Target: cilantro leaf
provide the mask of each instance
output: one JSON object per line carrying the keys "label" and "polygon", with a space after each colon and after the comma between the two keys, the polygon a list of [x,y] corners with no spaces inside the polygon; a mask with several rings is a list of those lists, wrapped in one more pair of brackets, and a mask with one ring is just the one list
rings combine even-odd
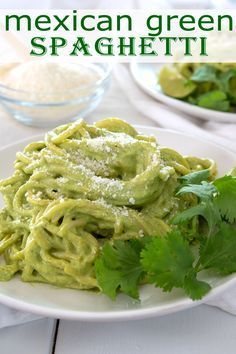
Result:
{"label": "cilantro leaf", "polygon": [[[179,189],[176,194],[178,196],[187,193],[192,193],[196,195],[200,199],[200,203],[197,205],[185,210],[181,213],[174,217],[172,221],[175,224],[181,224],[188,220],[190,220],[196,216],[201,216],[207,221],[209,229],[209,235],[213,232],[215,227],[221,220],[220,214],[218,208],[214,202],[214,197],[217,195],[218,191],[214,185],[205,181],[202,181],[201,184],[185,184],[181,187]],[[195,178],[195,182],[201,178]]]}
{"label": "cilantro leaf", "polygon": [[209,284],[197,279],[197,275],[198,269],[193,266],[195,259],[189,244],[178,231],[173,231],[166,236],[161,238],[153,238],[152,240],[141,253],[141,262],[145,271],[147,272],[147,278],[150,283],[154,283],[156,286],[161,288],[165,291],[171,291],[174,287],[183,289],[188,296],[195,300],[201,299],[211,288]]}
{"label": "cilantro leaf", "polygon": [[184,282],[184,289],[186,294],[193,300],[198,300],[202,298],[204,296],[210,291],[211,287],[209,284],[203,281],[198,280],[196,277],[196,271],[192,271],[185,277]]}
{"label": "cilantro leaf", "polygon": [[173,224],[181,224],[192,219],[192,218],[196,216],[200,216],[205,217],[205,218],[208,222],[208,218],[204,216],[207,213],[206,210],[207,207],[205,203],[201,204],[199,204],[195,206],[185,210],[182,212],[176,215],[172,220]]}
{"label": "cilantro leaf", "polygon": [[179,179],[182,184],[199,184],[203,181],[207,181],[210,175],[210,171],[207,169],[202,170],[193,172],[192,172],[186,175],[180,177]]}
{"label": "cilantro leaf", "polygon": [[114,269],[110,269],[102,258],[98,258],[100,259],[96,260],[95,267],[95,271],[97,280],[102,292],[112,299],[114,300],[115,299],[117,295],[117,291],[120,285],[120,280],[121,276],[119,271]]}
{"label": "cilantro leaf", "polygon": [[214,184],[218,191],[219,192],[215,199],[215,203],[216,203],[219,209],[222,216],[231,223],[236,222],[236,177],[230,176],[225,176],[223,177],[218,179],[214,181]]}
{"label": "cilantro leaf", "polygon": [[236,71],[235,69],[231,69],[225,72],[222,72],[219,77],[220,82],[220,86],[223,91],[228,93],[230,94],[232,93],[231,84],[231,80],[236,77]]}
{"label": "cilantro leaf", "polygon": [[172,222],[175,224],[181,224],[188,220],[190,220],[194,217],[197,216],[201,216],[207,221],[209,229],[209,233],[210,235],[213,231],[215,227],[221,220],[218,208],[210,201],[206,202],[202,202],[199,204],[191,208],[187,209],[173,218]]}
{"label": "cilantro leaf", "polygon": [[185,185],[181,188],[179,190],[176,194],[177,195],[181,195],[187,193],[193,193],[203,201],[207,201],[213,198],[214,194],[218,193],[216,188],[213,184],[203,181],[202,180],[201,184],[191,184]]}
{"label": "cilantro leaf", "polygon": [[143,243],[136,240],[124,241],[116,240],[113,246],[111,244],[107,243],[103,246],[102,255],[95,263],[95,270],[97,281],[103,292],[112,299],[116,299],[117,291],[119,290],[138,300],[138,285],[144,274],[143,270],[140,263],[140,253],[143,246]]}
{"label": "cilantro leaf", "polygon": [[221,111],[228,112],[234,110],[236,102],[236,68],[230,68],[227,70],[223,70],[215,65],[205,64],[198,67],[190,77],[191,82],[196,85],[196,88],[191,96],[188,96],[185,100],[190,103],[206,108]]}
{"label": "cilantro leaf", "polygon": [[219,231],[206,240],[204,240],[200,248],[200,258],[201,268],[204,269],[212,268],[216,270],[220,274],[225,275],[230,274],[236,271],[236,228],[233,226],[223,222],[220,226]]}
{"label": "cilantro leaf", "polygon": [[198,97],[197,102],[198,106],[205,108],[221,111],[225,112],[229,111],[230,107],[230,103],[225,92],[218,90],[214,90],[201,95]]}
{"label": "cilantro leaf", "polygon": [[157,237],[152,240],[141,253],[141,263],[144,269],[148,274],[148,281],[155,284],[157,287],[161,287],[165,291],[171,291],[173,287],[183,287],[185,276],[192,270],[192,266],[194,259],[192,252],[188,243],[178,231],[173,231],[164,237]]}
{"label": "cilantro leaf", "polygon": [[217,70],[214,66],[208,65],[207,64],[199,67],[193,74],[190,79],[195,82],[205,82],[218,83],[217,75],[218,71]]}

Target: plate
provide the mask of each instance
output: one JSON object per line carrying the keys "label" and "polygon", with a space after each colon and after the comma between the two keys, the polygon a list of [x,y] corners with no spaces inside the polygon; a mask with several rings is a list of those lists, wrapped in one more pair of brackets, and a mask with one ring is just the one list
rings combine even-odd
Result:
{"label": "plate", "polygon": [[191,104],[168,96],[163,93],[162,92],[160,85],[157,84],[157,75],[159,71],[163,64],[143,63],[132,63],[130,67],[131,73],[135,81],[144,91],[157,100],[166,104],[180,111],[184,112],[200,119],[205,120],[216,122],[231,123],[236,123],[236,113],[221,112],[196,106]]}
{"label": "plate", "polygon": [[[211,277],[208,273],[204,276],[211,284],[213,288],[209,294],[201,301],[193,301],[185,296],[181,289],[174,290],[170,293],[163,293],[161,290],[149,285],[142,286],[140,290],[140,302],[135,301],[124,294],[120,294],[115,302],[105,296],[94,292],[65,289],[61,289],[45,284],[35,284],[23,283],[17,277],[8,282],[0,283],[0,302],[11,307],[49,317],[74,320],[97,321],[109,321],[128,320],[163,315],[178,311],[195,306],[210,299],[221,292],[224,291],[234,283],[236,284],[236,276],[232,275],[227,277],[221,278]],[[156,136],[160,144],[171,147],[183,154],[196,155],[202,157],[207,157],[215,159],[219,166],[219,175],[222,175],[229,170],[232,166],[236,164],[236,158],[233,153],[216,144],[192,136],[168,130],[139,126],[136,128],[141,132],[148,135],[152,134]],[[22,150],[28,143],[43,139],[39,136],[10,145],[5,148],[0,150],[0,178],[5,178],[12,174],[13,170],[13,163],[16,152]]]}

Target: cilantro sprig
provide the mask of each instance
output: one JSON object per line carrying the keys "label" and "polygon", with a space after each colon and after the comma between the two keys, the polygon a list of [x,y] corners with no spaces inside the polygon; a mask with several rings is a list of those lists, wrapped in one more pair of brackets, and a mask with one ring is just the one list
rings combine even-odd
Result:
{"label": "cilantro sprig", "polygon": [[176,216],[173,221],[175,224],[179,224],[187,220],[189,220],[196,215],[201,216],[207,221],[209,228],[209,234],[213,233],[216,227],[220,225],[224,219],[230,223],[236,222],[236,177],[232,176],[225,176],[216,180],[212,183],[206,182],[207,174],[202,171],[196,172],[181,178],[180,181],[182,183],[178,189],[177,195],[182,195],[187,193],[191,193],[197,196],[199,200],[198,205],[188,209]]}
{"label": "cilantro sprig", "polygon": [[218,194],[215,200],[217,206],[220,212],[222,217],[229,221],[231,223],[236,222],[236,177],[230,176],[224,176],[224,177],[217,179],[214,183],[214,185],[217,189],[219,193]]}
{"label": "cilantro sprig", "polygon": [[192,95],[187,98],[189,102],[205,108],[226,112],[232,111],[235,107],[235,99],[236,95],[235,88],[236,72],[235,68],[228,69],[223,71],[209,64],[205,64],[198,67],[195,71],[190,78],[190,82],[198,85],[197,88]]}
{"label": "cilantro sprig", "polygon": [[170,291],[174,288],[183,288],[187,295],[188,295],[195,300],[200,298],[206,294],[210,290],[210,286],[206,283],[198,280],[197,275],[199,265],[194,266],[195,258],[191,249],[188,243],[178,231],[173,231],[164,238],[153,238],[153,239],[142,252],[141,257],[141,262],[145,271],[147,272],[147,278],[149,283],[155,284],[156,287],[160,287],[166,292]]}
{"label": "cilantro sprig", "polygon": [[128,242],[118,240],[113,243],[113,245],[106,243],[103,248],[102,256],[97,261],[95,265],[96,277],[103,292],[112,299],[116,298],[117,291],[119,290],[134,298],[138,299],[138,287],[139,283],[144,276],[144,271],[141,266],[140,255],[143,245],[139,240],[131,240]]}
{"label": "cilantro sprig", "polygon": [[[209,182],[209,170],[192,173],[181,178],[179,187],[176,193],[178,197],[187,194],[195,194],[199,203],[174,217],[172,231],[163,237],[146,237],[142,239],[123,241],[115,241],[111,243],[105,243],[100,258],[96,261],[95,270],[98,283],[103,293],[115,300],[118,293],[122,292],[136,299],[139,299],[139,286],[142,282],[153,284],[167,292],[175,288],[181,288],[191,299],[196,300],[200,299],[210,291],[211,286],[200,277],[202,271],[210,269],[217,274],[225,276],[236,272],[236,177],[226,176],[218,179],[213,182]],[[208,229],[208,233],[197,235],[198,245],[198,251],[194,253],[191,242],[184,233],[181,224],[195,217],[205,220]]]}

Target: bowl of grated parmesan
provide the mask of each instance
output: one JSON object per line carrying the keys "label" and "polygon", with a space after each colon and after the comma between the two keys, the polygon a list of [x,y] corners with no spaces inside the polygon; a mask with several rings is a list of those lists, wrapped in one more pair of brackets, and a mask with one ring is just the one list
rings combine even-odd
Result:
{"label": "bowl of grated parmesan", "polygon": [[67,123],[80,117],[84,118],[89,113],[99,104],[109,85],[111,74],[111,65],[103,63],[91,64],[78,64],[58,61],[57,62],[38,60],[24,61],[26,62],[4,64],[0,65],[0,102],[5,109],[17,120],[25,124],[44,128],[51,127],[61,124]]}

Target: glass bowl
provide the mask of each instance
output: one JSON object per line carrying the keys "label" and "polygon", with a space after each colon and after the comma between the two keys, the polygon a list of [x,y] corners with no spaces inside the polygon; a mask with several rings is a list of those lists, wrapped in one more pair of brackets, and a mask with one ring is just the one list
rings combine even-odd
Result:
{"label": "glass bowl", "polygon": [[87,68],[89,67],[100,74],[100,78],[91,84],[80,86],[72,90],[63,91],[59,91],[50,98],[50,93],[47,97],[47,100],[43,101],[37,100],[37,95],[32,99],[32,93],[26,90],[17,90],[0,84],[0,102],[3,106],[15,119],[24,124],[44,128],[49,128],[75,120],[84,117],[93,110],[94,110],[101,100],[109,85],[111,77],[111,65],[104,63],[99,63],[95,64],[76,64]]}

